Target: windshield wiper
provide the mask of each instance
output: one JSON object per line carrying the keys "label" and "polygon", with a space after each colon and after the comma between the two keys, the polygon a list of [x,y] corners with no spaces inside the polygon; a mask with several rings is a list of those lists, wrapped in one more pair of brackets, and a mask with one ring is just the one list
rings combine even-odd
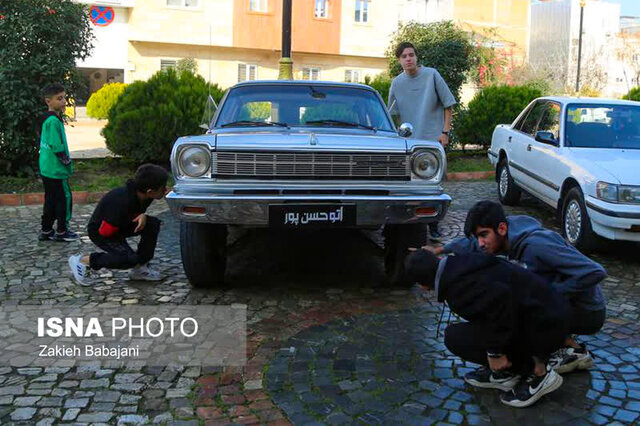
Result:
{"label": "windshield wiper", "polygon": [[236,121],[224,124],[219,127],[223,127],[246,126],[273,126],[288,127],[290,126],[286,123],[271,121],[259,121],[243,120],[239,120],[241,121]]}
{"label": "windshield wiper", "polygon": [[328,119],[322,120],[316,120],[308,121],[304,124],[325,124],[341,126],[355,127],[369,129],[369,130],[378,131],[375,127],[359,123],[353,122],[344,121]]}

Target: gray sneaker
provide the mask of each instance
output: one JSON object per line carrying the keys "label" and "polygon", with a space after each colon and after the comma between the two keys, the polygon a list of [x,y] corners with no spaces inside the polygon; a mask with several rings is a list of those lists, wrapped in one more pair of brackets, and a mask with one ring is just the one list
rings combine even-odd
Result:
{"label": "gray sneaker", "polygon": [[133,268],[129,273],[129,280],[152,281],[158,281],[162,280],[162,277],[158,271],[151,268],[147,264],[137,267]]}
{"label": "gray sneaker", "polygon": [[88,267],[80,261],[83,255],[79,255],[69,256],[68,263],[74,278],[79,285],[86,286],[90,286],[92,283],[88,279],[87,275]]}

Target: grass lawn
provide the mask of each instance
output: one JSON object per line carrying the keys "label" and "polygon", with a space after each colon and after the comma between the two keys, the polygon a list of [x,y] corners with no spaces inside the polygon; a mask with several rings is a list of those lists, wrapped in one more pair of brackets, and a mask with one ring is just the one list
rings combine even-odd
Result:
{"label": "grass lawn", "polygon": [[[128,178],[132,177],[136,169],[136,164],[129,160],[121,158],[105,158],[97,159],[74,160],[75,168],[75,173],[69,180],[72,190],[79,191],[101,192],[109,190],[124,184]],[[493,170],[484,151],[452,151],[447,154],[448,166],[447,173],[464,172],[487,171]],[[8,176],[0,176],[0,193],[21,193],[40,192],[44,191],[41,181],[38,177],[20,178]],[[173,181],[171,177],[167,185],[173,186]]]}
{"label": "grass lawn", "polygon": [[[75,171],[69,180],[70,185],[73,191],[85,191],[96,192],[107,191],[124,184],[126,180],[132,177],[136,169],[136,164],[128,160],[120,158],[104,158],[102,159],[94,159],[74,160]],[[21,178],[6,176],[0,176],[0,193],[19,193],[40,192],[44,191],[42,184],[38,177]],[[169,184],[173,184],[171,178]]]}
{"label": "grass lawn", "polygon": [[447,153],[447,173],[463,172],[494,171],[494,170],[489,161],[487,156],[486,151],[468,151],[466,152],[456,151]]}

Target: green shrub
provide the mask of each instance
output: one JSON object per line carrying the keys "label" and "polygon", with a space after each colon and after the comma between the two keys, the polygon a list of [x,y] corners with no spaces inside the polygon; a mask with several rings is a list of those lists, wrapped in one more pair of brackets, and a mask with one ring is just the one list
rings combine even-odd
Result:
{"label": "green shrub", "polygon": [[87,110],[87,115],[93,118],[100,119],[106,119],[110,110],[115,104],[118,98],[123,92],[127,85],[123,83],[112,83],[110,84],[106,84],[96,92],[92,94],[88,101],[86,106]]}
{"label": "green shrub", "polygon": [[640,101],[640,86],[638,87],[632,88],[627,94],[623,96],[623,99],[628,100],[636,101]]}
{"label": "green shrub", "polygon": [[0,175],[28,176],[34,174],[40,142],[38,125],[46,107],[41,94],[43,87],[52,83],[64,84],[68,98],[74,98],[79,85],[76,61],[84,59],[90,54],[93,38],[92,25],[87,16],[88,6],[69,0],[30,0],[26,1],[0,1],[0,98],[2,102],[0,109]]}
{"label": "green shrub", "polygon": [[381,96],[384,102],[388,104],[388,97],[391,83],[391,79],[388,74],[388,73],[384,72],[377,75],[372,79],[367,75],[364,80],[364,84],[368,85],[375,89]]}
{"label": "green shrub", "polygon": [[490,86],[478,92],[470,102],[467,108],[460,110],[454,119],[454,131],[458,142],[465,144],[479,144],[485,147],[490,145],[493,131],[498,124],[511,123],[524,108],[534,99],[542,95],[540,89],[529,86]]}
{"label": "green shrub", "polygon": [[108,123],[103,130],[107,146],[114,153],[138,162],[154,162],[167,164],[173,144],[178,137],[182,136],[203,133],[199,126],[205,109],[209,92],[217,103],[224,93],[217,85],[210,85],[201,77],[188,72],[177,73],[175,70],[159,71],[147,81],[138,81],[131,84],[126,88],[108,115]]}

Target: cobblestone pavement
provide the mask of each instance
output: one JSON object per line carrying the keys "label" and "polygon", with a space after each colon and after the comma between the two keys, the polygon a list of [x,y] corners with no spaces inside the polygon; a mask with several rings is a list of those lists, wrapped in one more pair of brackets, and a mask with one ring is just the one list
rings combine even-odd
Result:
{"label": "cobblestone pavement", "polygon": [[[0,208],[0,299],[5,304],[93,306],[97,305],[225,304],[240,303],[248,305],[247,364],[242,368],[198,368],[173,365],[162,368],[118,368],[108,365],[87,364],[40,368],[20,364],[0,366],[0,423],[48,424],[59,423],[90,423],[247,424],[251,423],[296,424],[352,423],[425,424],[438,422],[455,424],[632,423],[640,421],[640,339],[638,320],[640,313],[640,267],[637,244],[609,244],[594,256],[610,272],[604,288],[608,298],[609,318],[602,332],[587,341],[596,356],[596,366],[590,371],[566,375],[563,387],[531,408],[518,410],[500,405],[496,392],[474,390],[459,379],[471,367],[447,353],[435,331],[439,310],[420,289],[395,289],[386,284],[382,267],[379,233],[336,233],[271,234],[265,231],[233,232],[227,274],[228,288],[193,291],[185,279],[180,260],[179,227],[163,203],[151,208],[164,222],[154,263],[167,278],[155,284],[126,281],[126,272],[104,272],[94,288],[79,287],[71,280],[66,260],[70,254],[93,250],[87,238],[75,243],[43,243],[36,240],[41,207],[32,206]],[[495,182],[448,182],[445,187],[455,200],[441,228],[448,239],[460,235],[466,211],[477,199],[495,199]],[[532,214],[554,228],[553,213],[531,199],[523,199],[522,205],[508,212]],[[94,205],[75,206],[73,226],[82,231]]]}

